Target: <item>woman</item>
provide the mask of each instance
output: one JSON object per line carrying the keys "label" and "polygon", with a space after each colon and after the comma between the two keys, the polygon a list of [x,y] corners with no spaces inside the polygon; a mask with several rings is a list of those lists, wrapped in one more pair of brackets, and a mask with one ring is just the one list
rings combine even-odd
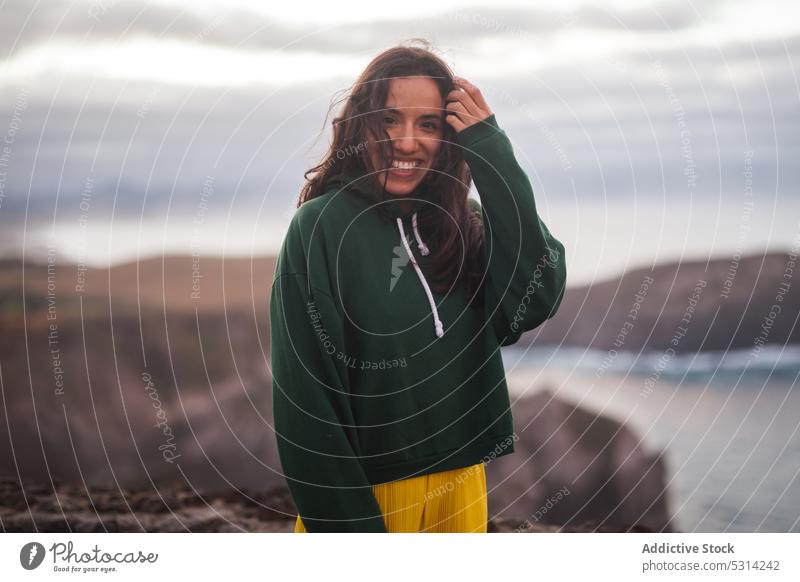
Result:
{"label": "woman", "polygon": [[[322,162],[310,170],[279,255],[271,293],[270,320],[274,422],[281,463],[298,509],[295,532],[378,532],[411,531],[487,532],[485,461],[513,452],[515,435],[500,347],[510,345],[553,315],[562,300],[566,276],[563,246],[539,219],[530,183],[515,159],[511,143],[477,87],[453,75],[446,63],[426,49],[400,46],[381,53],[367,67],[350,92],[341,115],[333,120],[333,144]],[[482,204],[467,196],[473,180]]]}

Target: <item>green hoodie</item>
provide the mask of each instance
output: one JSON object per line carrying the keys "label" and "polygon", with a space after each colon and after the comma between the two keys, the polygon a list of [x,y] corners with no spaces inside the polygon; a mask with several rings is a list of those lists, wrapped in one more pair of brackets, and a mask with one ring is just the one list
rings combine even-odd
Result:
{"label": "green hoodie", "polygon": [[[446,295],[436,294],[425,275],[431,253],[416,227],[416,215],[428,203],[421,197],[405,212],[390,194],[383,195],[372,177],[343,174],[329,181],[324,194],[301,205],[295,212],[279,254],[270,300],[270,321],[274,424],[281,465],[307,531],[383,532],[387,530],[370,485],[468,466],[513,452],[516,438],[500,348],[511,344],[555,314],[563,297],[566,275],[564,248],[538,217],[530,181],[515,159],[511,142],[492,116],[456,134],[483,206],[471,198],[472,207],[482,214],[485,234],[481,255],[485,270],[483,306],[471,306],[463,287]],[[381,219],[382,205],[391,222]]]}

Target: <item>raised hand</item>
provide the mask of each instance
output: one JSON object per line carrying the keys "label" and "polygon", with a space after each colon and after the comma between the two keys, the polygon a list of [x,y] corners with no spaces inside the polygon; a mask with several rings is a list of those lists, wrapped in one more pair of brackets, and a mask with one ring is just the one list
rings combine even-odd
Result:
{"label": "raised hand", "polygon": [[475,85],[460,77],[454,77],[456,88],[448,93],[446,100],[446,107],[445,120],[458,132],[489,117],[492,113],[481,92]]}

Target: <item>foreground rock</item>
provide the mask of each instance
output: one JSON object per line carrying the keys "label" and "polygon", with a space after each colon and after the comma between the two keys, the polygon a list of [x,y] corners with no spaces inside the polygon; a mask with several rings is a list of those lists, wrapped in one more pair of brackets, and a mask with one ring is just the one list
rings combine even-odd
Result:
{"label": "foreground rock", "polygon": [[[55,493],[51,487],[26,482],[22,488],[17,481],[3,480],[0,484],[0,523],[4,532],[61,532],[84,533],[131,532],[247,532],[290,533],[294,529],[295,509],[286,487],[275,487],[263,493],[248,491],[202,492],[179,486],[162,487],[159,492],[122,489],[94,488],[89,491],[75,485],[57,484]],[[591,523],[563,528],[541,524],[520,528],[520,522],[508,519],[491,519],[488,532],[572,532],[615,531]]]}
{"label": "foreground rock", "polygon": [[588,523],[614,531],[673,531],[663,452],[644,451],[642,439],[624,424],[558,397],[553,389],[544,389],[516,402],[513,409],[517,434],[514,454],[499,457],[487,463],[487,481],[490,515],[502,516],[529,526],[554,524],[582,528]]}

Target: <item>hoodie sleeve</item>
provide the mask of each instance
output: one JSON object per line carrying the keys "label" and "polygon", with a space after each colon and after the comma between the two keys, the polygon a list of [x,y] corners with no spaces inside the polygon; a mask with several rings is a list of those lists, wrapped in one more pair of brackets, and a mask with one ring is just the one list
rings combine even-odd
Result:
{"label": "hoodie sleeve", "polygon": [[470,199],[474,208],[481,211],[485,230],[482,261],[487,271],[485,293],[486,315],[501,346],[507,346],[516,343],[524,332],[535,328],[555,314],[563,298],[566,280],[564,245],[553,236],[538,215],[530,181],[516,160],[511,143],[506,134],[497,124],[496,118],[493,114],[482,122],[469,126],[456,134],[456,142],[461,145],[481,202]]}
{"label": "hoodie sleeve", "polygon": [[335,353],[343,347],[343,324],[333,298],[323,290],[310,286],[307,274],[302,272],[280,273],[288,265],[302,263],[302,248],[292,234],[297,230],[290,228],[279,258],[270,298],[270,347],[273,382],[272,390],[274,425],[279,456],[288,485],[307,532],[386,532],[380,507],[358,458],[358,443],[348,395],[346,371]]}

